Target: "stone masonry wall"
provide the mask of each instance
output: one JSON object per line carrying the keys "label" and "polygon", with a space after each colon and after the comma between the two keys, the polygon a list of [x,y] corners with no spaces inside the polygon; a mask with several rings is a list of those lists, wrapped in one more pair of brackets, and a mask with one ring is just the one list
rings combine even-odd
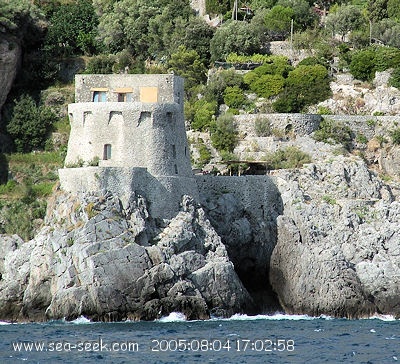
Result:
{"label": "stone masonry wall", "polygon": [[171,219],[179,212],[180,205],[183,195],[190,195],[198,202],[198,195],[197,186],[194,178],[181,177],[154,177],[144,168],[102,167],[86,167],[82,168],[65,168],[59,170],[60,179],[62,183],[63,190],[76,194],[89,191],[110,191],[121,199],[122,203],[127,204],[133,192],[146,198],[150,215],[152,218]]}

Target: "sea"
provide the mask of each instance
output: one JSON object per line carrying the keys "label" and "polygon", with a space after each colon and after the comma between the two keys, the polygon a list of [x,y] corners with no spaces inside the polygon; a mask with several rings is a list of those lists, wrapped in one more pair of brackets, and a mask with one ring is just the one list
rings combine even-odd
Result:
{"label": "sea", "polygon": [[172,313],[168,316],[152,322],[124,322],[104,323],[92,322],[84,317],[69,322],[64,320],[41,323],[31,323],[17,324],[0,322],[0,363],[65,363],[105,364],[140,363],[220,363],[224,364],[245,363],[392,363],[400,362],[400,321],[390,316],[375,316],[368,319],[351,320],[326,317],[311,317],[304,315],[291,315],[281,314],[252,316],[242,315],[235,315],[227,319],[214,318],[202,321],[187,321],[181,313]]}

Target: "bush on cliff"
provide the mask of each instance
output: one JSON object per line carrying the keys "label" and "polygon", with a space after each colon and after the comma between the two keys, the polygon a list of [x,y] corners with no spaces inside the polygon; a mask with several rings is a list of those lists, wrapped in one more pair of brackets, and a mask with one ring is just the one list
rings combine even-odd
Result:
{"label": "bush on cliff", "polygon": [[238,142],[238,131],[236,123],[232,114],[224,114],[219,116],[216,121],[212,123],[211,128],[211,140],[213,147],[219,151],[232,152],[236,146]]}
{"label": "bush on cliff", "polygon": [[286,80],[284,90],[280,95],[277,101],[273,105],[275,111],[285,113],[305,111],[304,110],[309,106],[325,100],[332,94],[329,83],[330,81],[327,69],[321,65],[315,65],[313,66],[298,66],[295,70],[290,71]]}
{"label": "bush on cliff", "polygon": [[7,131],[13,139],[17,152],[29,152],[36,149],[44,149],[46,138],[51,129],[52,125],[57,121],[57,117],[49,107],[43,106],[38,107],[32,97],[24,95],[15,103],[11,119],[7,126]]}

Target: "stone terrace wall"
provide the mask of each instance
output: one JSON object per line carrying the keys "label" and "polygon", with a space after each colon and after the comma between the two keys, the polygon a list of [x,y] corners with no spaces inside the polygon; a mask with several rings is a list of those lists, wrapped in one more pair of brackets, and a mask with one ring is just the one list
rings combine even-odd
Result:
{"label": "stone terrace wall", "polygon": [[392,116],[355,115],[327,115],[290,113],[274,114],[248,114],[235,116],[239,130],[243,134],[251,137],[255,137],[255,121],[258,119],[266,119],[270,121],[271,127],[277,129],[288,132],[293,131],[296,135],[301,136],[308,135],[318,129],[320,122],[324,119],[330,119],[347,125],[357,134],[363,134],[369,139],[379,134],[384,135],[389,131],[400,126],[400,115]]}
{"label": "stone terrace wall", "polygon": [[313,114],[287,113],[275,113],[271,114],[253,114],[239,115],[235,116],[235,120],[237,121],[240,132],[241,132],[250,136],[256,136],[254,124],[256,119],[266,119],[270,121],[271,127],[277,129],[288,132],[292,131],[297,135],[301,136],[310,134],[314,131],[318,129],[319,124],[322,119],[321,115]]}

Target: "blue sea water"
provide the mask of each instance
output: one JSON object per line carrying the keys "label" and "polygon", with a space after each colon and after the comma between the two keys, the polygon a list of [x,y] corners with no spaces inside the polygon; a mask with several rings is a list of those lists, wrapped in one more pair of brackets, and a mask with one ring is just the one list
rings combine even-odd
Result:
{"label": "blue sea water", "polygon": [[140,363],[292,363],[393,363],[400,361],[400,321],[384,316],[361,320],[334,319],[327,317],[294,316],[278,314],[271,316],[260,315],[256,316],[235,315],[229,319],[213,319],[205,321],[186,321],[181,314],[174,313],[158,321],[148,322],[94,323],[82,317],[72,322],[58,321],[43,323],[15,324],[0,323],[0,363],[87,363],[105,364]]}

